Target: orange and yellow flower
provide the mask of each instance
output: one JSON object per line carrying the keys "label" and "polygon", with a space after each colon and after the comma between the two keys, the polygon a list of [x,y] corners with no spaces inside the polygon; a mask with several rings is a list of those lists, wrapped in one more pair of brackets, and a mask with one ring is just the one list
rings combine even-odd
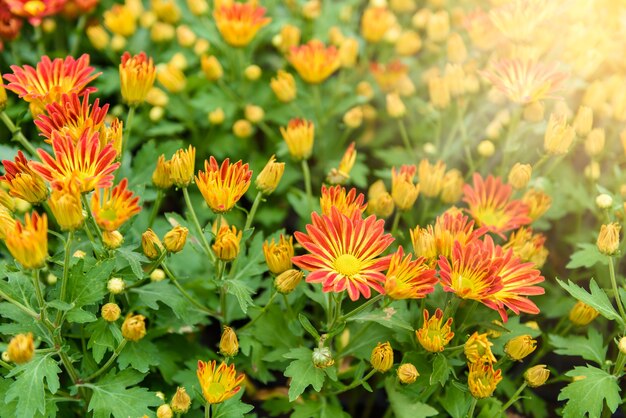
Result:
{"label": "orange and yellow flower", "polygon": [[395,205],[399,210],[404,211],[411,209],[418,197],[420,189],[419,183],[413,183],[415,175],[417,169],[415,165],[402,165],[398,171],[394,166],[391,171],[392,181],[391,194],[394,201]]}
{"label": "orange and yellow flower", "polygon": [[12,13],[11,12],[9,7],[4,1],[0,3],[0,38],[3,40],[12,41],[20,34],[23,23],[22,19]]}
{"label": "orange and yellow flower", "polygon": [[488,230],[503,236],[504,232],[518,228],[531,222],[531,218],[528,216],[529,208],[523,201],[511,199],[512,191],[512,187],[502,182],[500,178],[495,178],[489,175],[485,181],[478,173],[475,173],[473,179],[473,186],[466,184],[464,187],[464,196],[463,201],[467,203],[469,207],[468,211],[479,226],[484,227]]}
{"label": "orange and yellow flower", "polygon": [[371,216],[365,219],[355,217],[351,218],[340,213],[339,209],[333,208],[330,215],[312,214],[312,224],[307,225],[307,234],[296,232],[294,237],[310,254],[293,257],[292,261],[299,267],[309,271],[306,281],[310,283],[322,283],[324,292],[340,292],[347,290],[350,299],[356,301],[361,295],[367,298],[371,297],[371,288],[384,294],[385,275],[381,272],[389,267],[390,256],[379,257],[393,241],[394,237],[384,232],[384,221]]}
{"label": "orange and yellow flower", "polygon": [[35,269],[43,267],[48,254],[48,242],[47,238],[48,226],[47,217],[45,213],[40,216],[35,212],[30,215],[26,214],[24,218],[24,223],[17,221],[12,231],[7,231],[5,243],[12,256],[26,269]]}
{"label": "orange and yellow flower", "polygon": [[478,363],[470,363],[469,365],[468,386],[473,397],[480,399],[488,397],[492,395],[498,383],[502,380],[501,371],[500,369],[494,371],[493,364],[477,362]]}
{"label": "orange and yellow flower", "polygon": [[424,257],[419,257],[413,260],[410,254],[404,257],[404,252],[401,245],[391,258],[389,267],[386,276],[385,287],[384,285],[386,295],[394,299],[419,299],[434,291],[434,287],[437,282],[436,271],[428,266]]}
{"label": "orange and yellow flower", "polygon": [[224,160],[220,166],[212,155],[209,161],[205,160],[204,171],[199,171],[196,177],[196,183],[208,206],[216,213],[223,213],[231,210],[248,189],[250,185],[252,174],[248,164],[243,164],[241,160],[231,165],[229,158]]}
{"label": "orange and yellow flower", "polygon": [[121,62],[119,66],[121,92],[124,102],[131,106],[137,106],[145,101],[149,91],[153,87],[156,76],[156,68],[151,57],[148,57],[143,51],[139,54],[132,56],[129,52],[125,52],[121,58]]}
{"label": "orange and yellow flower", "polygon": [[567,78],[566,74],[557,71],[554,66],[531,61],[519,60],[520,59],[508,60],[504,59],[494,64],[491,69],[482,73],[494,86],[509,98],[513,102],[522,104],[526,104],[543,100],[547,98],[553,98],[552,93],[559,88],[563,81]]}
{"label": "orange and yellow flower", "polygon": [[378,85],[383,92],[388,93],[397,90],[403,78],[407,76],[408,71],[408,67],[399,60],[395,60],[386,64],[382,64],[377,62],[372,62],[370,65],[370,71]]}
{"label": "orange and yellow flower", "polygon": [[503,249],[506,250],[511,249],[514,255],[525,262],[532,262],[537,268],[541,268],[544,264],[548,255],[548,251],[544,245],[547,237],[540,233],[535,234],[531,228],[524,227],[511,233],[507,242],[503,245]]}
{"label": "orange and yellow flower", "polygon": [[89,65],[89,54],[84,54],[78,59],[69,56],[64,59],[58,58],[52,60],[47,56],[43,56],[35,68],[28,65],[21,67],[14,65],[10,67],[14,74],[4,74],[3,76],[9,83],[6,87],[28,103],[39,113],[43,112],[46,105],[60,101],[63,94],[76,93],[80,95],[96,91],[95,87],[86,86],[102,73],[94,73],[94,68]]}
{"label": "orange and yellow flower", "polygon": [[30,168],[29,162],[21,151],[18,151],[14,161],[6,160],[2,161],[5,171],[5,175],[0,177],[0,181],[5,181],[8,185],[11,196],[23,199],[32,204],[37,204],[46,200],[48,196],[48,189],[42,177]]}
{"label": "orange and yellow flower", "polygon": [[36,26],[40,25],[44,17],[53,15],[58,13],[62,10],[66,0],[4,0],[13,14],[27,19],[31,25]]}
{"label": "orange and yellow flower", "polygon": [[469,363],[475,363],[496,362],[496,359],[491,350],[492,343],[487,339],[488,333],[478,334],[478,332],[474,332],[468,339],[464,345],[464,353]]}
{"label": "orange and yellow flower", "polygon": [[338,50],[335,46],[326,47],[323,42],[316,40],[311,40],[306,44],[296,47],[292,47],[287,58],[288,60],[305,82],[312,84],[318,84],[324,81],[329,77],[340,67],[341,63]]}
{"label": "orange and yellow flower", "polygon": [[84,222],[85,217],[78,183],[72,179],[62,182],[55,182],[52,188],[52,192],[48,201],[50,209],[61,229],[67,231],[73,231],[81,228]]}
{"label": "orange and yellow flower", "polygon": [[300,118],[292,118],[285,129],[285,127],[280,127],[281,134],[287,145],[290,155],[296,160],[300,160],[307,159],[311,156],[313,148],[315,135],[315,125],[311,121]]}
{"label": "orange and yellow flower", "polygon": [[226,42],[232,46],[241,47],[248,45],[254,38],[259,30],[271,22],[271,18],[265,17],[266,9],[258,5],[258,0],[250,0],[245,3],[241,3],[231,0],[215,0],[213,16],[217,27],[221,35]]}
{"label": "orange and yellow flower", "polygon": [[340,213],[350,218],[355,217],[361,217],[367,206],[364,202],[365,196],[361,193],[357,194],[356,188],[352,188],[347,194],[345,188],[339,185],[327,187],[323,184],[321,191],[320,203],[321,209],[323,215],[330,216],[334,206]]}
{"label": "orange and yellow flower", "polygon": [[133,196],[133,193],[127,189],[128,181],[125,177],[118,185],[112,188],[105,188],[94,193],[91,198],[90,207],[95,220],[98,226],[105,231],[111,232],[118,229],[133,216],[139,213],[141,209],[138,204],[139,200],[139,196]]}
{"label": "orange and yellow flower", "polygon": [[76,143],[83,134],[90,136],[99,131],[103,128],[109,105],[99,106],[99,99],[95,100],[92,107],[89,103],[89,93],[83,94],[81,103],[81,97],[76,92],[70,95],[64,94],[61,98],[60,102],[55,102],[47,105],[44,113],[40,114],[34,122],[41,132],[40,135],[46,138],[46,142],[51,143],[52,131],[56,131],[62,135],[69,135]]}
{"label": "orange and yellow flower", "polygon": [[443,323],[443,312],[441,309],[437,308],[434,315],[430,317],[429,313],[425,308],[423,312],[424,320],[423,327],[416,331],[416,337],[421,346],[429,352],[439,352],[443,351],[445,346],[451,341],[455,334],[451,330],[453,318],[449,318]]}
{"label": "orange and yellow flower", "polygon": [[101,188],[110,187],[114,177],[113,172],[119,167],[119,163],[115,162],[116,152],[109,143],[101,150],[97,133],[90,136],[84,135],[75,143],[69,135],[62,135],[54,131],[51,138],[54,158],[42,149],[37,149],[41,162],[31,162],[30,167],[45,179],[51,182],[65,182],[70,179],[74,179],[79,182],[81,192],[85,193],[93,190],[97,187]]}
{"label": "orange and yellow flower", "polygon": [[237,376],[234,364],[228,365],[223,361],[218,368],[215,360],[207,362],[199,361],[198,364],[197,374],[204,398],[210,404],[218,404],[236,395],[241,389],[245,376],[241,374]]}

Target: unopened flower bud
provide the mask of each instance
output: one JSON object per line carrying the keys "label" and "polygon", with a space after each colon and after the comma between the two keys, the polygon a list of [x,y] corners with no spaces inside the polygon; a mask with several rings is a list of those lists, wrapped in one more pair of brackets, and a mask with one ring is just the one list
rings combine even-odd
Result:
{"label": "unopened flower bud", "polygon": [[262,73],[262,72],[261,68],[257,65],[250,65],[244,70],[244,74],[245,78],[251,81],[255,81],[259,79],[261,77]]}
{"label": "unopened flower bud", "polygon": [[368,213],[374,214],[378,217],[384,219],[388,218],[393,212],[395,207],[394,202],[392,197],[389,193],[385,192],[381,194],[368,201]]}
{"label": "unopened flower bud", "polygon": [[593,126],[593,111],[590,107],[584,106],[580,106],[573,122],[573,126],[577,135],[580,137],[584,137],[588,135],[591,131]]}
{"label": "unopened flower bud", "polygon": [[283,272],[276,277],[275,282],[275,286],[278,292],[283,294],[287,294],[293,291],[301,281],[304,275],[303,272],[295,269],[290,269]]}
{"label": "unopened flower bud", "polygon": [[122,328],[122,336],[127,340],[136,342],[142,339],[146,334],[145,321],[145,317],[141,315],[135,315],[129,314],[124,321]]}
{"label": "unopened flower bud", "polygon": [[538,387],[544,385],[550,375],[549,369],[547,369],[546,365],[537,365],[528,369],[524,374],[524,379],[529,387]]}
{"label": "unopened flower bud", "polygon": [[246,105],[244,112],[246,118],[250,123],[256,124],[262,121],[264,117],[264,111],[262,107],[254,105]]}
{"label": "unopened flower bud", "polygon": [[397,375],[401,383],[406,384],[411,384],[415,382],[419,374],[416,368],[413,364],[409,363],[403,363],[397,370]]}
{"label": "unopened flower bud", "polygon": [[167,251],[172,253],[176,253],[182,250],[186,242],[187,237],[188,233],[188,229],[184,227],[180,226],[176,226],[166,233],[164,237],[163,243]]}
{"label": "unopened flower bud", "polygon": [[395,119],[402,118],[406,113],[406,108],[404,104],[397,93],[391,93],[386,95],[386,106],[387,112],[389,116]]}
{"label": "unopened flower bud", "polygon": [[13,337],[10,341],[7,348],[7,352],[9,357],[11,361],[17,364],[21,364],[25,363],[29,361],[33,358],[34,352],[34,342],[32,333],[28,332],[30,333],[24,334],[19,334]]}
{"label": "unopened flower bud", "polygon": [[150,273],[150,280],[154,282],[158,282],[164,280],[166,276],[164,271],[161,269],[156,269]]}
{"label": "unopened flower bud", "polygon": [[242,231],[238,232],[234,225],[231,229],[227,226],[222,226],[216,235],[214,245],[213,243],[212,248],[218,258],[223,261],[231,261],[235,259],[239,253],[240,243],[242,236]]}
{"label": "unopened flower bud", "polygon": [[312,356],[312,360],[315,367],[322,369],[332,366],[334,364],[334,360],[332,356],[331,350],[327,347],[320,347],[314,349]]}
{"label": "unopened flower bud", "polygon": [[488,158],[492,156],[495,152],[495,147],[494,143],[488,140],[483,140],[478,144],[477,149],[479,155],[485,158]]}
{"label": "unopened flower bud", "polygon": [[597,128],[590,131],[586,139],[584,144],[586,153],[591,157],[595,157],[599,155],[603,151],[605,144],[605,133],[604,129]]}
{"label": "unopened flower bud", "polygon": [[393,365],[394,356],[393,351],[389,342],[384,343],[379,343],[373,350],[371,354],[370,362],[373,368],[379,372],[383,373],[389,370]]}
{"label": "unopened flower bud", "polygon": [[174,415],[172,410],[169,404],[162,404],[157,410],[157,418],[173,418]]}
{"label": "unopened flower bud", "polygon": [[224,122],[225,116],[223,109],[220,107],[208,113],[208,119],[211,124],[218,125],[222,124]]}
{"label": "unopened flower bud", "polygon": [[255,183],[258,190],[263,194],[268,195],[274,192],[278,185],[283,175],[285,166],[285,162],[276,162],[274,154],[270,158],[270,159],[261,172],[257,176]]}
{"label": "unopened flower bud", "polygon": [[122,234],[117,230],[112,231],[102,231],[103,239],[103,243],[107,249],[116,249],[120,247],[124,241]]}
{"label": "unopened flower bud", "polygon": [[142,235],[142,249],[145,256],[153,260],[158,258],[160,254],[164,251],[164,247],[159,238],[154,232],[153,230],[149,228]]}
{"label": "unopened flower bud", "polygon": [[77,250],[73,253],[73,257],[75,258],[79,258],[81,259],[85,257],[86,255],[87,254],[83,251],[81,250]]}
{"label": "unopened flower bud", "polygon": [[612,255],[616,254],[619,248],[620,239],[619,234],[621,228],[619,224],[615,223],[610,223],[612,224],[602,225],[599,235],[597,239],[597,247],[600,252],[606,255]]}
{"label": "unopened flower bud", "polygon": [[107,283],[107,288],[109,292],[115,295],[123,292],[125,288],[125,283],[123,279],[114,277],[110,279]]}
{"label": "unopened flower bud", "polygon": [[224,326],[219,345],[219,351],[223,356],[228,357],[233,357],[238,354],[239,348],[239,344],[237,336],[233,329],[227,326]]}
{"label": "unopened flower bud", "polygon": [[621,353],[626,355],[626,337],[622,337],[619,341],[618,344],[618,348]]}
{"label": "unopened flower bud", "polygon": [[513,360],[520,361],[526,357],[533,352],[534,352],[537,346],[537,341],[533,339],[530,335],[520,335],[522,336],[515,337],[508,341],[505,345],[504,350],[508,357]]}
{"label": "unopened flower bud", "polygon": [[178,387],[176,392],[172,398],[170,404],[172,409],[174,413],[178,414],[182,414],[186,413],[189,409],[191,404],[191,398],[187,393],[184,387]]}
{"label": "unopened flower bud", "polygon": [[46,277],[46,283],[51,286],[56,284],[58,280],[58,277],[55,275],[51,273],[49,273]]}
{"label": "unopened flower bud", "polygon": [[119,318],[121,314],[121,310],[119,306],[115,303],[107,303],[101,307],[101,315],[104,320],[108,322],[115,322]]}
{"label": "unopened flower bud", "polygon": [[590,306],[580,301],[578,301],[572,308],[569,313],[569,319],[574,325],[579,326],[583,326],[587,325],[595,319],[599,314],[597,310]]}
{"label": "unopened flower bud", "polygon": [[7,351],[3,351],[5,352],[2,352],[1,357],[2,360],[8,363],[9,362],[11,362],[11,360]]}
{"label": "unopened flower bud", "polygon": [[527,185],[531,178],[532,174],[532,166],[529,164],[516,163],[512,168],[509,173],[508,178],[508,183],[515,189],[523,189]]}
{"label": "unopened flower bud", "polygon": [[251,136],[254,130],[253,126],[247,119],[241,119],[236,121],[233,125],[233,133],[236,137],[241,138],[247,138]]}
{"label": "unopened flower bud", "polygon": [[343,122],[347,127],[352,129],[356,129],[361,126],[363,119],[363,111],[360,105],[352,108],[345,113],[343,117]]}
{"label": "unopened flower bud", "polygon": [[604,193],[597,196],[595,201],[598,208],[602,209],[606,209],[610,208],[613,204],[613,200],[611,196],[607,194]]}

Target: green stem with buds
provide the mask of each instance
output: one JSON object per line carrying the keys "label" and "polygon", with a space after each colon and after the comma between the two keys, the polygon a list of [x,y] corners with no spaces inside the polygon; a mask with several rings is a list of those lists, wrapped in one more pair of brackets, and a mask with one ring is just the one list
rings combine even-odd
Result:
{"label": "green stem with buds", "polygon": [[148,228],[152,228],[153,225],[161,205],[164,195],[164,194],[163,190],[159,188],[157,192],[157,195],[155,200],[153,204],[152,210],[149,219],[148,224]]}
{"label": "green stem with buds", "polygon": [[217,317],[216,313],[210,309],[206,307],[191,296],[180,284],[174,275],[164,262],[161,262],[161,266],[163,270],[166,274],[170,280],[186,299],[195,306],[199,309],[208,314],[212,316]]}
{"label": "green stem with buds", "polygon": [[397,121],[401,137],[409,155],[413,155],[414,151],[414,150],[411,144],[406,127],[403,120],[402,119],[398,119]]}
{"label": "green stem with buds", "polygon": [[187,187],[183,187],[183,195],[193,223],[195,227],[200,239],[204,249],[212,264],[214,264],[216,260],[215,256],[207,241],[199,222],[190,199]]}

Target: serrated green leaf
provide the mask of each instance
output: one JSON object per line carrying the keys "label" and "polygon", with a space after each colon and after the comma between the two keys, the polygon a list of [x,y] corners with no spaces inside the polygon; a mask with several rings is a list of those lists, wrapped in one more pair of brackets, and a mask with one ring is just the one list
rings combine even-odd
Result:
{"label": "serrated green leaf", "polygon": [[237,279],[236,279],[226,281],[227,293],[235,296],[243,313],[246,314],[249,306],[255,305],[251,297],[254,291],[242,281]]}
{"label": "serrated green leaf", "polygon": [[216,412],[212,415],[215,418],[243,418],[245,414],[251,411],[254,407],[241,401],[241,399],[236,398],[232,398],[219,405]]}
{"label": "serrated green leaf", "polygon": [[140,280],[143,276],[143,272],[141,264],[143,262],[148,262],[147,258],[142,254],[135,252],[132,247],[122,247],[117,249],[115,253],[127,261],[134,275]]}
{"label": "serrated green leaf", "polygon": [[579,336],[570,336],[564,337],[557,335],[549,335],[549,341],[551,345],[555,347],[554,353],[571,356],[580,356],[586,360],[593,361],[599,365],[603,365],[606,357],[607,347],[603,343],[603,337],[596,329],[589,328],[587,337]]}
{"label": "serrated green leaf", "polygon": [[83,384],[83,386],[90,388],[93,392],[91,400],[88,406],[88,411],[93,411],[94,418],[108,418],[112,415],[116,418],[139,417],[150,413],[148,407],[153,407],[161,404],[162,400],[157,397],[156,393],[148,391],[148,389],[135,386],[143,380],[145,374],[129,369],[116,374],[112,371],[95,383]]}
{"label": "serrated green leaf", "polygon": [[[205,315],[191,305],[181,294],[177,288],[167,280],[156,282],[152,282],[143,286],[131,289],[131,292],[138,295],[138,304],[144,304],[150,308],[155,310],[159,309],[159,301],[170,307],[174,313],[178,318],[184,319],[189,323],[195,323]],[[198,315],[192,315],[195,310]]]}
{"label": "serrated green leaf", "polygon": [[117,359],[120,370],[126,369],[129,366],[143,373],[148,373],[150,366],[155,366],[159,364],[159,351],[156,345],[145,338],[139,341],[135,342],[129,341],[124,348]]}
{"label": "serrated green leaf", "polygon": [[440,404],[452,418],[465,418],[470,407],[472,397],[470,393],[459,388],[453,385],[449,385],[446,389],[444,397],[440,399]]}
{"label": "serrated green leaf", "polygon": [[44,415],[46,404],[46,396],[45,383],[47,383],[48,389],[53,395],[59,389],[60,385],[58,375],[61,371],[56,362],[52,357],[52,352],[42,356],[37,355],[30,361],[24,364],[17,366],[8,373],[6,377],[15,377],[15,380],[7,392],[4,400],[8,403],[17,398],[16,417],[32,417],[38,412]]}
{"label": "serrated green leaf", "polygon": [[122,339],[123,338],[119,327],[113,323],[108,322],[102,318],[99,318],[98,320],[86,326],[86,331],[90,333],[90,335],[87,347],[92,350],[92,355],[96,363],[100,363],[107,351],[114,351],[117,346]]}
{"label": "serrated green leaf", "polygon": [[304,329],[313,337],[318,341],[320,339],[320,335],[319,334],[308,318],[302,313],[298,313],[298,319]]}
{"label": "serrated green leaf", "polygon": [[385,386],[388,396],[389,401],[396,418],[423,418],[433,416],[438,414],[438,411],[434,408],[424,403],[420,402],[418,396],[412,396],[406,393],[402,392],[400,387],[396,383],[394,378],[388,378],[385,382]]}
{"label": "serrated green leaf", "polygon": [[605,292],[598,286],[594,279],[591,279],[589,285],[591,293],[588,292],[579,286],[569,280],[567,284],[560,280],[556,279],[560,286],[562,287],[575,298],[596,309],[601,315],[610,320],[617,320],[621,325],[625,325],[624,322],[614,308]]}
{"label": "serrated green leaf", "polygon": [[619,393],[620,388],[616,377],[598,368],[588,365],[584,367],[576,367],[572,370],[566,373],[567,376],[574,377],[583,376],[584,378],[571,383],[561,390],[558,400],[568,400],[563,410],[563,416],[572,418],[583,417],[587,414],[591,417],[600,417],[605,400],[610,411],[615,412],[621,401]]}
{"label": "serrated green leaf", "polygon": [[574,269],[582,267],[591,268],[597,263],[608,264],[608,257],[600,253],[596,245],[588,243],[577,244],[580,249],[571,255],[569,263],[565,267],[569,269]]}
{"label": "serrated green leaf", "polygon": [[332,403],[310,400],[309,400],[304,403],[295,405],[293,408],[293,413],[291,414],[291,418],[350,418],[350,415],[343,411],[340,405],[330,404]]}
{"label": "serrated green leaf", "polygon": [[290,402],[296,400],[305,390],[310,385],[316,391],[320,391],[323,385],[325,377],[324,371],[314,366],[312,359],[313,352],[309,349],[304,347],[300,347],[291,350],[283,356],[289,359],[294,359],[285,370],[284,375],[291,378],[288,394]]}
{"label": "serrated green leaf", "polygon": [[69,300],[73,306],[67,313],[66,320],[73,322],[91,322],[96,320],[95,315],[82,309],[83,307],[99,303],[107,293],[106,288],[106,284],[113,270],[115,264],[113,260],[107,260],[91,265],[85,265],[84,260],[79,260],[70,270],[68,286]]}
{"label": "serrated green leaf", "polygon": [[435,357],[433,364],[433,371],[430,377],[430,384],[432,385],[438,383],[443,387],[448,379],[451,370],[446,358],[442,353],[438,353]]}
{"label": "serrated green leaf", "polygon": [[396,314],[392,314],[390,315],[385,312],[377,310],[373,312],[368,312],[360,313],[349,318],[348,321],[374,322],[385,327],[389,328],[402,329],[408,331],[413,331],[411,324],[401,318]]}

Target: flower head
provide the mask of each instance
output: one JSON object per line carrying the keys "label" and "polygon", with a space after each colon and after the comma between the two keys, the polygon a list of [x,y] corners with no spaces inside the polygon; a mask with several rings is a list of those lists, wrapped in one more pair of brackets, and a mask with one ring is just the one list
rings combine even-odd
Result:
{"label": "flower head", "polygon": [[236,371],[233,363],[228,367],[226,363],[222,362],[219,367],[216,367],[216,360],[206,362],[198,361],[198,367],[197,374],[204,398],[210,404],[217,404],[229,399],[240,391],[242,383],[245,377],[243,374],[236,376]]}
{"label": "flower head", "polygon": [[5,171],[5,175],[0,177],[0,181],[5,181],[8,185],[11,196],[23,199],[32,204],[37,204],[46,200],[48,196],[48,189],[43,179],[40,175],[30,168],[29,162],[20,149],[17,154],[14,161],[6,160],[2,161]]}
{"label": "flower head", "polygon": [[276,96],[281,102],[286,103],[290,102],[295,99],[297,94],[297,90],[296,83],[294,77],[290,73],[283,70],[278,70],[276,77],[271,79],[270,84],[272,90]]}
{"label": "flower head", "polygon": [[208,206],[216,213],[222,213],[230,211],[248,189],[250,185],[252,174],[248,164],[243,164],[241,160],[231,165],[229,158],[224,160],[220,166],[212,155],[208,161],[205,161],[204,167],[205,171],[199,171],[196,177],[196,183]]}
{"label": "flower head", "polygon": [[391,299],[419,299],[434,291],[434,287],[437,282],[436,271],[428,266],[424,257],[419,257],[414,260],[410,254],[404,257],[404,252],[401,245],[396,252],[392,256],[386,276],[385,286],[385,292]]}
{"label": "flower head", "polygon": [[76,230],[82,227],[85,217],[81,200],[81,195],[78,183],[72,178],[65,182],[57,182],[53,183],[52,192],[48,201],[49,206],[57,222],[62,230]]}
{"label": "flower head", "polygon": [[188,228],[177,225],[165,234],[163,241],[164,246],[168,252],[175,253],[182,251],[185,245],[188,233]]}
{"label": "flower head", "polygon": [[175,152],[170,161],[169,168],[170,166],[170,178],[173,183],[179,187],[187,187],[192,181],[194,177],[194,173],[196,149],[191,145],[186,149],[180,149]]}
{"label": "flower head", "polygon": [[142,235],[142,250],[145,256],[152,260],[157,259],[161,253],[165,251],[164,247],[160,239],[152,229],[148,228]]}
{"label": "flower head", "polygon": [[341,63],[338,50],[333,46],[326,47],[320,40],[311,40],[306,44],[296,47],[292,47],[287,58],[305,82],[312,84],[318,84],[324,81],[330,76],[339,68]]}
{"label": "flower head", "polygon": [[233,0],[216,0],[213,14],[217,28],[226,42],[232,46],[241,47],[248,45],[254,38],[259,30],[270,23],[271,18],[265,17],[266,9],[258,5],[258,0],[250,0],[245,3],[240,3]]}
{"label": "flower head", "polygon": [[315,132],[315,125],[310,121],[299,118],[292,118],[289,122],[286,128],[280,127],[281,134],[287,145],[290,155],[296,160],[308,159],[311,155],[313,147]]}
{"label": "flower head", "polygon": [[112,188],[105,188],[93,194],[91,200],[91,210],[95,220],[99,227],[110,232],[118,229],[133,216],[140,212],[139,197],[134,195],[131,191],[127,189],[128,181],[125,177],[118,185]]}
{"label": "flower head", "polygon": [[227,326],[223,326],[223,332],[219,344],[219,351],[223,356],[228,357],[234,357],[238,353],[239,349],[239,344],[237,336],[233,329]]}
{"label": "flower head", "polygon": [[547,98],[553,98],[552,93],[559,88],[563,81],[567,78],[566,74],[557,71],[554,66],[542,64],[537,62],[516,59],[514,60],[502,60],[494,64],[490,70],[482,73],[494,86],[508,97],[513,102],[523,104],[531,103],[543,100]]}
{"label": "flower head", "polygon": [[441,309],[437,308],[434,315],[431,317],[425,308],[423,312],[424,320],[423,327],[416,331],[416,337],[418,341],[423,348],[430,352],[439,352],[443,351],[445,346],[451,341],[455,334],[450,329],[454,318],[449,318],[443,323],[443,312]]}
{"label": "flower head", "polygon": [[372,74],[378,85],[383,92],[388,93],[394,91],[399,87],[401,80],[407,76],[408,71],[408,67],[399,60],[395,60],[386,64],[382,64],[377,62],[372,62],[370,65],[370,71]]}
{"label": "flower head", "polygon": [[419,182],[414,184],[414,179],[417,168],[413,165],[402,165],[398,171],[394,166],[391,171],[392,179],[392,189],[391,194],[395,204],[398,209],[404,211],[408,210],[412,208],[419,194],[420,188]]}
{"label": "flower head", "polygon": [[125,102],[131,106],[135,106],[144,102],[148,93],[154,84],[156,76],[156,68],[151,57],[149,57],[143,52],[132,57],[129,52],[125,52],[122,56],[119,67],[121,90],[122,96]]}
{"label": "flower head", "polygon": [[11,361],[17,364],[25,364],[33,358],[35,349],[34,344],[33,334],[29,332],[26,334],[19,334],[13,337],[8,344],[7,351],[10,361]]}
{"label": "flower head", "polygon": [[518,42],[527,42],[533,39],[539,26],[554,12],[555,8],[551,1],[543,0],[513,0],[493,9],[489,12],[489,16],[492,23],[504,36],[513,41]]}
{"label": "flower head", "polygon": [[75,143],[84,135],[91,136],[103,128],[109,105],[99,106],[99,99],[95,100],[92,107],[89,103],[89,93],[82,94],[82,103],[80,94],[74,93],[68,94],[63,94],[60,101],[46,105],[46,113],[39,114],[35,122],[46,142],[50,143],[53,131],[57,131],[60,135],[69,135]]}
{"label": "flower head", "polygon": [[355,142],[352,142],[348,147],[345,152],[339,164],[338,168],[332,168],[330,172],[327,177],[327,181],[332,184],[344,184],[350,177],[350,173],[356,161],[357,153],[355,146]]}
{"label": "flower head", "polygon": [[363,203],[365,198],[362,193],[357,194],[356,188],[352,188],[347,194],[345,188],[339,185],[327,187],[323,184],[321,192],[320,203],[322,214],[324,215],[331,216],[332,208],[336,208],[339,212],[348,217],[361,217],[367,206],[367,204]]}
{"label": "flower head", "polygon": [[476,172],[473,178],[473,186],[465,184],[464,189],[464,200],[469,206],[468,210],[479,226],[487,228],[490,231],[501,235],[505,232],[530,223],[531,219],[528,215],[529,209],[526,204],[521,201],[511,199],[512,189],[511,185],[503,184],[500,178],[495,178],[491,175],[485,180]]}
{"label": "flower head", "polygon": [[509,237],[507,242],[503,245],[503,249],[506,250],[511,249],[514,255],[525,262],[532,262],[536,268],[541,268],[547,259],[548,251],[544,246],[546,238],[543,234],[539,233],[534,234],[532,228],[522,227],[516,231],[512,232]]}
{"label": "flower head", "polygon": [[278,275],[292,268],[292,262],[291,260],[294,255],[293,241],[293,237],[287,238],[281,234],[277,243],[273,238],[271,241],[265,241],[263,245],[263,250],[267,266],[270,271],[275,274]]}
{"label": "flower head", "polygon": [[275,287],[278,292],[283,294],[287,294],[293,291],[301,281],[304,275],[302,271],[294,269],[288,269],[277,276],[274,283]]}
{"label": "flower head", "polygon": [[64,59],[58,58],[52,60],[47,56],[43,56],[35,68],[28,65],[21,67],[14,65],[10,67],[14,74],[7,74],[3,76],[9,83],[6,87],[37,109],[38,113],[42,112],[47,104],[61,101],[63,94],[76,93],[80,95],[96,91],[96,88],[86,86],[102,73],[93,74],[94,68],[89,66],[89,55],[85,54],[77,59],[69,56]]}
{"label": "flower head", "polygon": [[470,363],[469,365],[468,386],[473,397],[480,399],[488,397],[492,395],[498,383],[502,380],[501,372],[500,368],[496,371],[491,363],[484,363],[478,362],[476,363]]}
{"label": "flower head", "polygon": [[235,226],[230,227],[226,226],[222,226],[217,233],[212,248],[218,258],[223,261],[232,261],[238,256],[240,248],[240,243],[242,236],[242,231],[238,232]]}
{"label": "flower head", "polygon": [[163,154],[158,157],[157,163],[152,175],[152,181],[155,186],[160,189],[166,189],[170,188],[173,184],[173,180],[170,174],[172,165],[171,160],[165,160],[165,156]]}
{"label": "flower head", "polygon": [[593,321],[599,314],[597,310],[590,306],[578,300],[577,302],[570,311],[568,317],[571,322],[575,325],[579,326],[583,326],[587,325]]}
{"label": "flower head", "polygon": [[4,1],[0,3],[0,38],[4,40],[11,41],[15,39],[20,33],[23,25],[23,20],[11,12],[8,4]]}
{"label": "flower head", "polygon": [[530,335],[521,335],[511,339],[505,344],[504,349],[505,352],[512,360],[521,361],[535,350],[537,346],[537,341],[533,339]]}
{"label": "flower head", "polygon": [[543,385],[548,379],[550,375],[550,371],[544,364],[534,366],[526,370],[523,376],[525,381],[529,387],[538,387]]}
{"label": "flower head", "polygon": [[478,332],[474,332],[467,340],[464,346],[464,352],[469,363],[477,363],[496,362],[496,359],[491,350],[492,343],[488,339],[486,333],[482,334],[478,334]]}
{"label": "flower head", "polygon": [[394,18],[393,13],[389,11],[386,7],[367,7],[363,13],[361,24],[361,33],[363,37],[367,42],[374,43],[381,41],[394,22]]}
{"label": "flower head", "polygon": [[389,370],[393,365],[394,357],[393,350],[388,341],[384,343],[378,343],[376,347],[372,350],[370,362],[373,368],[377,371],[383,373]]}
{"label": "flower head", "polygon": [[75,144],[71,136],[53,132],[51,140],[54,158],[42,149],[37,149],[42,162],[31,162],[30,167],[45,179],[51,182],[64,182],[74,179],[79,183],[81,192],[85,193],[93,190],[97,187],[102,188],[111,186],[114,177],[112,173],[119,167],[120,163],[114,161],[116,157],[116,152],[109,143],[101,150],[97,133],[88,136],[85,132]]}
{"label": "flower head", "polygon": [[15,15],[23,17],[27,19],[31,25],[36,26],[40,25],[44,17],[59,13],[64,7],[66,0],[5,0],[11,12]]}
{"label": "flower head", "polygon": [[418,166],[418,177],[420,185],[420,192],[427,197],[435,197],[439,195],[443,187],[446,165],[442,160],[432,165],[427,159],[423,159]]}
{"label": "flower head", "polygon": [[296,240],[310,253],[292,258],[293,263],[299,267],[309,271],[306,281],[312,283],[323,283],[323,292],[339,292],[347,290],[352,301],[357,300],[361,294],[366,298],[371,297],[371,288],[383,294],[385,277],[382,271],[388,267],[390,256],[379,257],[394,240],[391,235],[384,232],[384,220],[378,220],[373,216],[363,219],[355,217],[349,218],[334,207],[329,215],[312,214],[312,224],[307,225],[307,234],[295,232]]}
{"label": "flower head", "polygon": [[8,234],[12,233],[13,229],[15,228],[16,222],[12,215],[11,211],[7,208],[4,205],[0,204],[0,240],[5,240]]}
{"label": "flower head", "polygon": [[414,365],[410,363],[403,363],[397,370],[397,375],[401,383],[406,384],[411,384],[415,382],[419,376],[419,373]]}
{"label": "flower head", "polygon": [[128,314],[124,321],[121,329],[122,335],[126,340],[136,342],[142,339],[146,334],[145,317],[142,315],[136,315]]}
{"label": "flower head", "polygon": [[274,192],[278,186],[283,175],[285,166],[285,162],[276,162],[275,156],[273,154],[270,159],[261,172],[257,176],[255,183],[258,190],[264,194],[268,195]]}
{"label": "flower head", "polygon": [[25,215],[24,222],[16,221],[12,231],[7,231],[5,243],[12,256],[26,269],[35,269],[43,267],[48,254],[48,242],[47,238],[48,228],[48,223],[46,213],[40,216],[35,212],[29,215]]}

